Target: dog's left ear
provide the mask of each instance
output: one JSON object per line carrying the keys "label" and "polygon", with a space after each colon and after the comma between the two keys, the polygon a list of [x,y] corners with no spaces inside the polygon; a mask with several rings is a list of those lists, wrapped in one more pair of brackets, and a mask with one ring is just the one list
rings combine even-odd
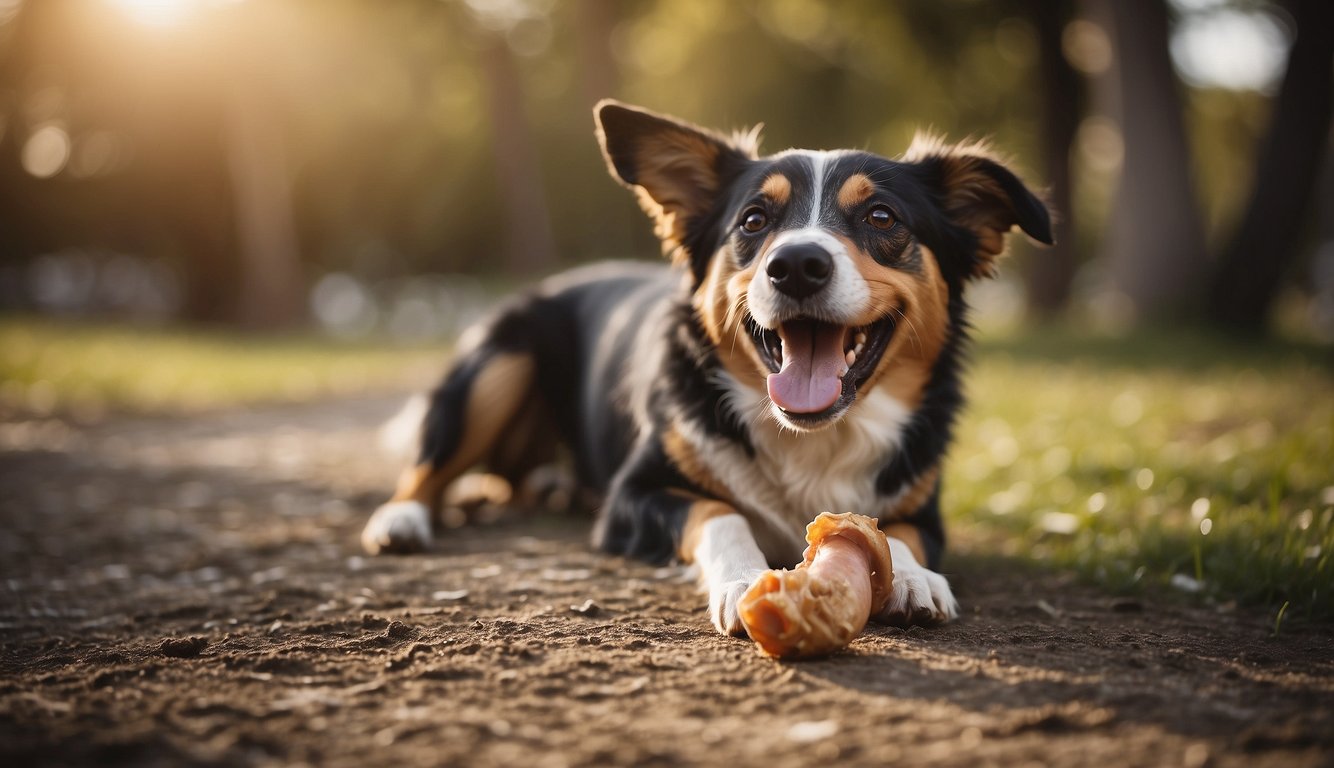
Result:
{"label": "dog's left ear", "polygon": [[996,259],[1005,249],[1005,237],[1015,225],[1036,241],[1049,245],[1054,243],[1051,227],[1051,217],[1046,205],[1011,171],[982,144],[949,145],[936,138],[920,136],[915,138],[903,160],[915,164],[953,222],[971,231],[977,241],[970,272],[973,277],[994,275]]}
{"label": "dog's left ear", "polygon": [[654,221],[665,252],[677,263],[689,263],[693,255],[688,252],[692,230],[707,218],[725,184],[755,158],[753,134],[748,142],[730,141],[712,132],[669,117],[607,99],[598,103],[594,110],[598,138],[612,175],[636,191],[642,206]]}

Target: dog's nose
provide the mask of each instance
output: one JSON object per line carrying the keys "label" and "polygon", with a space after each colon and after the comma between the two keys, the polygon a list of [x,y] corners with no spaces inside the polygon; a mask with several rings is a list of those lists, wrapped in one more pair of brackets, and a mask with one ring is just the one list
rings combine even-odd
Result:
{"label": "dog's nose", "polygon": [[833,268],[832,256],[820,246],[808,243],[795,243],[778,247],[767,258],[765,269],[771,283],[777,290],[795,299],[802,299],[815,293],[829,282]]}

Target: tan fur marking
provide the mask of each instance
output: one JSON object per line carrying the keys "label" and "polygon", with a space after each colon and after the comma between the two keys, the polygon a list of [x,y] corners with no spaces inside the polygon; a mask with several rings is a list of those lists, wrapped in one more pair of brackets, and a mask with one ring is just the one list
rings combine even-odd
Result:
{"label": "tan fur marking", "polygon": [[930,364],[917,360],[901,360],[896,364],[887,366],[883,371],[880,385],[892,396],[910,410],[914,410],[921,405],[926,387],[930,378]]}
{"label": "tan fur marking", "polygon": [[838,193],[837,200],[839,206],[845,210],[850,210],[870,197],[875,192],[875,186],[869,177],[864,174],[858,173],[849,177],[842,185]]}
{"label": "tan fur marking", "polygon": [[777,205],[784,206],[789,202],[791,195],[791,183],[785,175],[775,173],[766,178],[760,189],[761,194],[767,197]]}
{"label": "tan fur marking", "polygon": [[866,325],[892,314],[898,324],[895,334],[878,365],[861,389],[867,392],[871,386],[885,386],[888,392],[910,409],[919,406],[933,365],[944,342],[948,324],[948,288],[930,251],[922,246],[922,274],[913,274],[883,266],[848,239],[840,236],[841,241],[853,257],[856,265],[871,294],[865,314],[853,320],[853,325]]}
{"label": "tan fur marking", "polygon": [[932,493],[936,486],[941,468],[937,464],[925,472],[921,473],[897,503],[882,516],[883,520],[896,521],[911,519],[917,515]]}
{"label": "tan fur marking", "polygon": [[[743,324],[745,314],[744,295],[760,259],[739,271],[734,268],[733,256],[729,251],[724,250],[715,254],[708,273],[694,295],[694,306],[724,368],[739,381],[763,388],[768,373]],[[769,246],[767,240],[761,248],[761,252]]]}
{"label": "tan fur marking", "polygon": [[720,482],[704,462],[700,459],[692,446],[676,430],[672,429],[666,432],[662,439],[663,448],[667,455],[686,478],[711,495],[727,499],[731,495],[726,487]]}
{"label": "tan fur marking", "polygon": [[430,508],[434,508],[449,481],[437,479],[429,462],[405,469],[400,475],[392,501],[416,500]]}
{"label": "tan fur marking", "polygon": [[392,501],[414,500],[433,509],[437,507],[447,484],[484,458],[495,444],[505,426],[523,409],[524,400],[529,394],[534,365],[532,358],[524,354],[499,354],[488,362],[471,384],[464,416],[464,432],[457,449],[440,467],[434,468],[428,463],[409,468],[401,476]]}
{"label": "tan fur marking", "polygon": [[[986,254],[994,256],[1000,255],[1005,249],[1005,232],[984,225],[977,233],[979,249]],[[986,267],[987,273],[994,272],[994,260],[988,260]]]}
{"label": "tan fur marking", "polygon": [[925,564],[927,560],[927,555],[920,531],[917,527],[910,524],[900,523],[892,523],[881,528],[886,535],[902,541],[912,552],[918,563]]}
{"label": "tan fur marking", "polygon": [[981,161],[989,161],[1006,166],[1005,160],[997,155],[986,142],[964,142],[951,145],[940,137],[918,132],[903,158],[907,162],[919,162],[930,157],[940,158],[945,175],[944,184],[946,190],[945,207],[950,216],[973,231],[978,240],[978,249],[980,257],[973,276],[994,276],[998,259],[1004,253],[1006,245],[1005,237],[1015,223],[1013,211],[1001,202],[1007,199],[1007,195],[990,175],[981,170]]}
{"label": "tan fur marking", "polygon": [[688,563],[694,562],[694,554],[700,543],[703,525],[710,520],[729,514],[736,514],[738,510],[723,502],[712,500],[701,500],[692,504],[688,511],[682,534],[681,542],[678,550],[678,554],[682,561]]}
{"label": "tan fur marking", "polygon": [[892,358],[891,367],[885,370],[885,388],[898,400],[913,409],[920,404],[931,375],[931,370],[943,345],[948,327],[948,287],[940,272],[934,256],[925,246],[921,246],[922,262],[922,275],[916,276],[899,273],[905,282],[903,295],[911,296],[904,309],[905,318],[900,318],[900,325],[885,357]]}
{"label": "tan fur marking", "polygon": [[640,148],[636,158],[639,167],[636,193],[641,206],[655,222],[655,234],[662,240],[663,253],[677,262],[686,258],[680,247],[686,233],[686,220],[701,212],[700,208],[711,201],[717,186],[715,169],[721,147],[705,137],[683,131],[671,131],[660,134]]}

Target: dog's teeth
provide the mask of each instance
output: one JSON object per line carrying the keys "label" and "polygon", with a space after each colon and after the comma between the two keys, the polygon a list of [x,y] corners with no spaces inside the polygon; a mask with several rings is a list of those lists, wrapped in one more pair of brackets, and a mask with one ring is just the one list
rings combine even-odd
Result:
{"label": "dog's teeth", "polygon": [[853,349],[853,353],[857,355],[861,354],[864,348],[864,342],[858,342]]}
{"label": "dog's teeth", "polygon": [[849,367],[845,365],[841,367],[838,374],[838,378],[842,378],[849,372]]}
{"label": "dog's teeth", "polygon": [[855,351],[849,350],[845,356],[845,360],[846,364],[850,367],[855,363],[857,359],[857,355]]}
{"label": "dog's teeth", "polygon": [[854,340],[856,343],[856,347],[859,351],[865,343],[867,339],[867,335],[863,332],[859,332],[854,335]]}

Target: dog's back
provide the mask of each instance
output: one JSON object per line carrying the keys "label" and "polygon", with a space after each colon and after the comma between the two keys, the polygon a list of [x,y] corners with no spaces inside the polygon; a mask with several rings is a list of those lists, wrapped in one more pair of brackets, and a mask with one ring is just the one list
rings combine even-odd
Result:
{"label": "dog's back", "polygon": [[[633,262],[605,262],[557,275],[540,284],[536,290],[505,310],[509,317],[494,320],[491,329],[510,323],[523,326],[521,342],[536,363],[533,390],[562,443],[569,448],[578,478],[586,490],[604,492],[633,442],[632,395],[626,384],[636,361],[653,352],[644,346],[654,342],[643,332],[649,317],[664,312],[680,279],[662,265]],[[507,344],[493,329],[482,346]]]}

